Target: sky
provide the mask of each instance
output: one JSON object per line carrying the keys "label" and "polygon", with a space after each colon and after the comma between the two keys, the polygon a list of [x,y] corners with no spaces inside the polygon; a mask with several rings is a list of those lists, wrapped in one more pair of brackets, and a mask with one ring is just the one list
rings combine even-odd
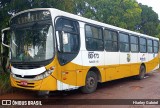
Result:
{"label": "sky", "polygon": [[138,3],[142,3],[144,5],[149,5],[147,6],[152,7],[152,8],[158,15],[160,20],[160,0],[137,0]]}

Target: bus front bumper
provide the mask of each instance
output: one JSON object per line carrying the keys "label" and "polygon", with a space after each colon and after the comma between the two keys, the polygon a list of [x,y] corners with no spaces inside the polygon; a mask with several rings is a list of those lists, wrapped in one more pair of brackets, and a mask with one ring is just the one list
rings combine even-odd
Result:
{"label": "bus front bumper", "polygon": [[11,85],[13,87],[32,90],[48,91],[53,91],[57,90],[57,79],[56,79],[53,77],[51,75],[46,78],[45,78],[41,80],[32,80],[18,79],[12,77],[12,75],[10,75]]}

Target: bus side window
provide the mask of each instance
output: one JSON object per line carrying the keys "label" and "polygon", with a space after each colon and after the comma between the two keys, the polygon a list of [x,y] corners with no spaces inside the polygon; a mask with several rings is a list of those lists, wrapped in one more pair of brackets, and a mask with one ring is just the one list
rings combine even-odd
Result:
{"label": "bus side window", "polygon": [[118,50],[118,33],[115,31],[108,30],[104,30],[104,39],[105,43],[104,47],[105,45],[105,50],[108,51],[117,52]]}
{"label": "bus side window", "polygon": [[131,52],[139,52],[138,41],[138,36],[131,35],[130,38],[130,40]]}
{"label": "bus side window", "polygon": [[158,41],[154,40],[153,44],[154,48],[153,46],[154,52],[154,53],[158,53],[159,45]]}
{"label": "bus side window", "polygon": [[146,53],[147,51],[147,43],[146,38],[144,38],[140,37],[139,41],[141,42],[139,42],[140,46],[140,53]]}
{"label": "bus side window", "polygon": [[129,52],[130,51],[129,48],[129,36],[128,35],[123,33],[119,33],[119,39],[120,51],[123,52]]}
{"label": "bus side window", "polygon": [[153,41],[151,39],[147,39],[147,47],[148,53],[153,53]]}
{"label": "bus side window", "polygon": [[103,51],[104,49],[103,42],[102,38],[103,40],[102,35],[102,29],[101,28],[88,25],[85,26],[85,30],[86,44],[86,49],[90,51]]}

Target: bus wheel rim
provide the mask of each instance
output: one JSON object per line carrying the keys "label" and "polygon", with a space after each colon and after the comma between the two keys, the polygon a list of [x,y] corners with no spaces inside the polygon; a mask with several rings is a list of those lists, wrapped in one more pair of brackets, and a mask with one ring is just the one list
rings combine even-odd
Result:
{"label": "bus wheel rim", "polygon": [[88,88],[93,88],[95,85],[95,79],[93,77],[89,77],[87,81],[87,84]]}

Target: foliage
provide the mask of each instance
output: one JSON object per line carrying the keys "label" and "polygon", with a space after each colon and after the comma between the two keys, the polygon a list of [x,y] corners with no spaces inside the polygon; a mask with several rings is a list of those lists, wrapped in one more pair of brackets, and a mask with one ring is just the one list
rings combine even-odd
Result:
{"label": "foliage", "polygon": [[84,16],[93,19],[106,23],[110,24],[124,28],[132,30],[135,30],[135,25],[139,24],[141,20],[140,13],[141,15],[141,9],[138,4],[135,0],[102,0],[95,1],[89,0],[85,0],[89,2],[85,2],[86,6],[86,9],[83,9],[82,14],[81,12],[82,16]]}
{"label": "foliage", "polygon": [[159,21],[158,18],[158,14],[151,9],[153,8],[146,6],[148,5],[144,5],[140,4],[140,5],[142,9],[141,17],[140,32],[146,34],[153,36],[157,35],[158,33],[158,31],[160,34],[160,30],[159,32],[158,30]]}
{"label": "foliage", "polygon": [[158,34],[155,36],[160,39],[160,22],[159,20],[158,26],[156,30],[157,32],[158,30]]}
{"label": "foliage", "polygon": [[6,92],[9,92],[11,89],[9,77],[9,73],[2,73],[2,69],[0,67],[0,95]]}

